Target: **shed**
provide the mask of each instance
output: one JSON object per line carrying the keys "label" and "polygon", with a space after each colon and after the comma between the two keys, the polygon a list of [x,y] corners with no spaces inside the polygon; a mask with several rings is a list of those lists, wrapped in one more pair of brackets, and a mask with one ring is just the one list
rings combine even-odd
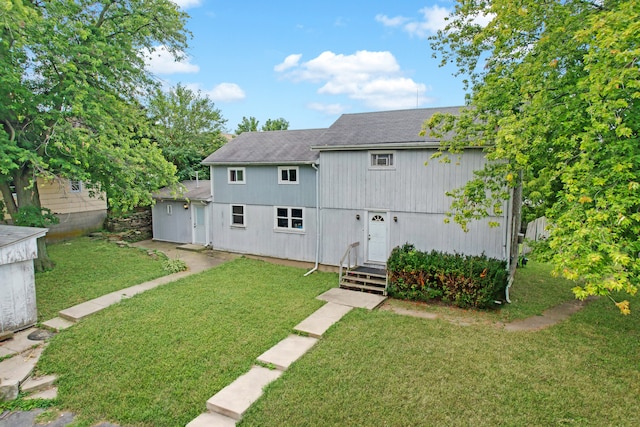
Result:
{"label": "shed", "polygon": [[0,225],[0,332],[21,330],[31,326],[37,322],[37,312],[35,282],[33,259],[37,258],[37,239],[45,236],[49,229],[43,228],[37,228]]}
{"label": "shed", "polygon": [[177,243],[187,243],[203,245],[210,245],[209,235],[211,226],[210,202],[212,201],[211,180],[188,180],[181,183],[182,188],[177,190],[168,186],[153,194],[155,203],[152,209],[152,217],[153,239],[156,240]]}

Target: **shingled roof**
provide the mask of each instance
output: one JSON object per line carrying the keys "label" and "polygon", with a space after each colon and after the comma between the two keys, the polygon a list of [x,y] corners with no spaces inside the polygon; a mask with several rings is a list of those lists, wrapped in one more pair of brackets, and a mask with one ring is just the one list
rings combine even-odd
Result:
{"label": "shingled roof", "polygon": [[437,112],[444,113],[458,114],[462,107],[447,107],[443,108],[437,108],[402,110],[351,114],[343,114],[313,145],[314,149],[345,147],[369,146],[381,144],[391,144],[404,145],[417,143],[421,145],[431,143],[435,145],[440,141],[432,137],[419,135],[424,122]]}
{"label": "shingled roof", "polygon": [[153,199],[184,201],[188,200],[203,201],[211,201],[211,180],[185,180],[180,183],[184,186],[184,191],[176,191],[176,189],[171,187],[164,187],[153,194]]}
{"label": "shingled roof", "polygon": [[207,157],[202,163],[210,165],[221,164],[274,164],[297,163],[314,163],[318,157],[318,152],[311,150],[311,146],[317,144],[321,135],[328,129],[312,129],[306,130],[265,131],[261,132],[244,132]]}

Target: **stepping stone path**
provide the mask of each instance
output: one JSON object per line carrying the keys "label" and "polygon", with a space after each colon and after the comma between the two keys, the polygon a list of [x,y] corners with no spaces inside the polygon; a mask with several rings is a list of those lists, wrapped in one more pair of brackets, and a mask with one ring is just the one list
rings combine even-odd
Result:
{"label": "stepping stone path", "polygon": [[367,293],[334,288],[317,297],[327,303],[296,326],[293,330],[309,336],[291,335],[265,352],[256,359],[259,363],[274,367],[274,369],[255,365],[246,373],[211,397],[206,404],[208,412],[201,414],[189,423],[186,427],[222,427],[235,426],[236,421],[240,420],[249,407],[262,396],[264,387],[278,379],[285,370],[314,346],[319,340],[324,332],[338,321],[354,307],[373,309],[380,305],[387,297]]}

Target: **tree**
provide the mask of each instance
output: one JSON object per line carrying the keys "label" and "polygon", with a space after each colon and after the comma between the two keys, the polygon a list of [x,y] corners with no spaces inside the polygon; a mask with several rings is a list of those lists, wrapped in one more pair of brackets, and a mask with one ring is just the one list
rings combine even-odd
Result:
{"label": "tree", "polygon": [[[187,33],[184,28],[187,16],[169,0],[129,0],[125,2],[88,0],[61,0],[53,2],[25,2],[21,0],[9,0],[0,3],[0,170],[0,188],[6,209],[15,221],[21,210],[28,209],[32,213],[41,209],[35,178],[71,178],[85,181],[92,190],[105,192],[111,209],[126,211],[138,205],[151,203],[151,191],[175,182],[175,167],[164,159],[160,150],[149,138],[149,122],[138,100],[157,85],[144,67],[144,52],[153,52],[160,44],[177,57],[186,47]],[[35,265],[38,270],[51,266],[43,243],[39,241],[39,257]],[[12,184],[16,195],[14,200]]]}
{"label": "tree", "polygon": [[209,169],[200,164],[203,159],[223,145],[227,141],[222,133],[226,121],[210,99],[203,97],[200,91],[196,93],[179,84],[166,93],[159,88],[149,102],[148,113],[154,125],[154,131],[158,144],[166,158],[176,166],[179,180],[193,179],[197,171],[200,178],[208,178]]}
{"label": "tree", "polygon": [[279,118],[277,119],[268,119],[261,129],[263,131],[286,130],[287,130],[289,126],[289,122],[283,118]]}
{"label": "tree", "polygon": [[[578,298],[594,295],[614,296],[619,291],[636,294],[640,279],[640,108],[640,3],[633,0],[552,0],[548,1],[466,0],[459,2],[446,28],[433,38],[432,46],[444,63],[455,62],[460,74],[468,76],[467,84],[471,89],[467,108],[457,117],[438,115],[425,125],[425,131],[442,136],[454,129],[456,137],[442,145],[441,151],[457,152],[470,144],[482,145],[491,161],[469,184],[455,192],[451,215],[464,226],[469,220],[491,213],[509,194],[508,189],[523,185],[525,209],[546,214],[552,226],[543,253],[555,266],[555,272],[577,282],[574,292]],[[629,313],[629,301],[615,303],[625,315]],[[487,26],[478,25],[479,17],[490,18]]]}
{"label": "tree", "polygon": [[243,115],[242,121],[239,123],[235,132],[236,135],[239,135],[244,132],[254,132],[258,130],[258,126],[259,122],[256,118],[252,116],[248,118]]}

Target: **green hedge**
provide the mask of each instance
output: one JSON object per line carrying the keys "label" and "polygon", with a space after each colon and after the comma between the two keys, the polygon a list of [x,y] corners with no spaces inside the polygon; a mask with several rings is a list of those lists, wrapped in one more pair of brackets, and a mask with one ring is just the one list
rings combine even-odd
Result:
{"label": "green hedge", "polygon": [[421,301],[438,300],[462,307],[490,308],[495,306],[495,301],[502,301],[504,297],[504,291],[507,285],[508,275],[506,268],[506,262],[484,256],[468,256],[457,254],[451,254],[434,251],[428,253],[416,250],[414,245],[408,243],[402,246],[394,248],[387,263],[389,278],[388,294],[396,298]]}

